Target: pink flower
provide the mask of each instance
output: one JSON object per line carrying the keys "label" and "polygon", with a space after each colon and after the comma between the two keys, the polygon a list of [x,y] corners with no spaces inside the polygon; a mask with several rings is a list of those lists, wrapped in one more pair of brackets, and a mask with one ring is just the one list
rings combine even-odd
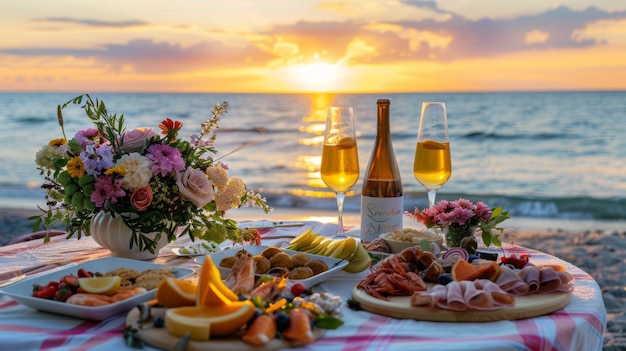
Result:
{"label": "pink flower", "polygon": [[466,199],[460,199],[456,201],[441,200],[431,208],[424,209],[420,212],[417,208],[413,213],[408,214],[428,227],[438,226],[443,227],[456,226],[463,227],[467,227],[479,225],[483,221],[488,221],[492,213],[491,209],[481,202],[473,203]]}
{"label": "pink flower", "polygon": [[125,196],[125,191],[122,189],[123,179],[115,179],[111,176],[107,175],[98,178],[94,186],[94,190],[90,196],[90,200],[99,208],[104,208],[107,201],[111,203],[117,203],[118,199],[116,198]]}
{"label": "pink flower", "polygon": [[106,141],[100,134],[97,128],[90,128],[78,131],[73,137],[80,143],[82,148],[84,148],[90,144],[98,144],[103,143]]}
{"label": "pink flower", "polygon": [[150,139],[151,137],[158,136],[153,130],[152,128],[137,128],[124,133],[120,141],[122,150],[128,153],[136,152],[140,152],[143,148],[145,144],[146,140]]}
{"label": "pink flower", "polygon": [[492,215],[492,211],[487,205],[482,202],[477,202],[476,205],[476,215],[480,218],[485,221],[488,221]]}
{"label": "pink flower", "polygon": [[145,156],[153,162],[151,167],[152,173],[164,176],[171,173],[179,172],[185,169],[185,163],[182,157],[180,150],[174,147],[167,145],[151,145],[147,150],[148,154]]}
{"label": "pink flower", "polygon": [[150,186],[145,186],[135,190],[131,195],[130,200],[131,204],[136,207],[138,211],[143,211],[147,209],[151,205],[153,198],[153,194],[152,190]]}
{"label": "pink flower", "polygon": [[214,189],[203,171],[189,167],[185,171],[178,173],[176,183],[182,196],[188,199],[199,207],[203,207],[213,199],[214,195]]}

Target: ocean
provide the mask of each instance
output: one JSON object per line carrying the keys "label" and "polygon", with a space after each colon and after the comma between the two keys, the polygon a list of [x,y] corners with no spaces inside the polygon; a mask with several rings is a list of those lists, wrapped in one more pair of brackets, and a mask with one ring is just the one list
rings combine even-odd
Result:
{"label": "ocean", "polygon": [[[333,193],[325,187],[319,176],[322,136],[327,107],[333,105],[352,105],[355,111],[361,178],[346,199],[345,211],[359,212],[361,180],[367,166],[376,132],[376,102],[379,97],[391,99],[391,129],[394,148],[402,175],[406,211],[427,206],[427,194],[411,173],[421,104],[425,101],[444,101],[447,107],[453,171],[449,182],[440,189],[436,200],[464,198],[484,202],[490,206],[504,206],[513,217],[609,221],[626,219],[626,91],[613,92],[517,92],[483,93],[329,94],[190,94],[110,93],[90,94],[105,102],[110,112],[124,115],[128,127],[154,127],[167,116],[183,122],[182,138],[199,131],[200,123],[210,117],[210,108],[224,100],[230,104],[229,112],[223,117],[217,139],[219,156],[231,169],[230,174],[242,177],[249,187],[263,194],[274,208],[298,208],[309,211],[337,209]],[[56,107],[80,94],[76,93],[0,93],[0,207],[31,209],[43,204],[42,178],[36,168],[34,160],[37,150],[51,139],[62,136],[56,117]],[[78,106],[72,105],[64,110],[66,131],[69,138],[78,130],[93,126]]]}

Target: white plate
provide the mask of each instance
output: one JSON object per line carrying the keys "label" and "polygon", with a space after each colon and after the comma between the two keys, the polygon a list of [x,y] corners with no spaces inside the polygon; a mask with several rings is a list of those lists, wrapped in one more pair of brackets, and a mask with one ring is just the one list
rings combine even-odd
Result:
{"label": "white plate", "polygon": [[220,248],[218,244],[213,250],[209,252],[206,248],[202,248],[202,252],[196,253],[185,253],[181,251],[185,248],[189,248],[192,246],[202,246],[203,244],[210,245],[215,245],[203,240],[198,240],[190,243],[182,247],[172,248],[172,251],[175,255],[183,257],[187,257],[204,256],[213,253],[220,252],[224,248]]}
{"label": "white plate", "polygon": [[183,248],[172,248],[172,252],[176,255],[182,257],[189,257],[204,256],[208,254],[206,253],[185,253],[181,252],[181,249]]}
{"label": "white plate", "polygon": [[[139,304],[154,299],[156,289],[151,290],[124,300],[103,306],[81,306],[53,300],[32,297],[33,284],[44,285],[51,281],[58,281],[63,276],[72,274],[77,275],[78,269],[83,268],[87,271],[105,273],[117,268],[131,268],[140,272],[150,269],[156,269],[164,267],[164,265],[130,259],[110,257],[77,264],[46,274],[30,278],[2,289],[0,292],[10,297],[24,305],[38,310],[60,314],[78,318],[101,321],[117,314],[127,312]],[[192,274],[193,270],[188,268],[172,267],[173,275],[178,279]]]}
{"label": "white plate", "polygon": [[[308,288],[312,287],[326,280],[331,276],[340,271],[349,263],[347,260],[342,260],[335,258],[304,253],[310,257],[310,259],[317,259],[326,263],[329,268],[327,271],[306,279],[293,280],[290,282],[299,282],[304,284]],[[219,266],[219,263],[223,258],[233,256],[240,250],[245,249],[253,255],[258,255],[269,246],[243,246],[241,247],[234,247],[228,250],[207,255],[210,256],[215,265],[219,267],[223,279],[225,279],[229,273],[230,269]],[[284,252],[290,255],[290,256],[296,253],[303,253],[301,252],[292,250],[280,249]],[[205,256],[193,259],[198,263],[202,265],[206,258]]]}
{"label": "white plate", "polygon": [[[172,248],[172,252],[176,255],[182,257],[192,257],[205,256],[211,254],[218,253],[216,252],[210,253],[205,252],[201,253],[185,253],[181,252],[182,248],[183,247],[179,248]],[[224,250],[225,249],[220,249],[220,251],[217,251],[220,252]]]}

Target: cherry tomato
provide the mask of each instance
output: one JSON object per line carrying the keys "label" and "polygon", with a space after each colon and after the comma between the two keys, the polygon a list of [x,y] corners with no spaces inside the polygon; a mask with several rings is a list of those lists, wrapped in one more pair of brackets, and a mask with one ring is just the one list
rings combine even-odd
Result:
{"label": "cherry tomato", "polygon": [[291,286],[291,293],[295,296],[299,296],[303,294],[310,294],[311,291],[308,289],[306,287],[303,283],[297,282]]}

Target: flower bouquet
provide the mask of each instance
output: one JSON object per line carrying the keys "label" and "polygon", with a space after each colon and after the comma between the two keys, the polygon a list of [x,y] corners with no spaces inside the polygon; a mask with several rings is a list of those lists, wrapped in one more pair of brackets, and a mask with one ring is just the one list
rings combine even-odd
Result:
{"label": "flower bouquet", "polygon": [[[46,178],[42,186],[46,193],[47,209],[40,208],[44,213],[33,217],[35,231],[41,226],[46,230],[62,223],[69,233],[67,238],[80,234],[90,235],[90,222],[100,211],[120,217],[133,233],[128,239],[130,248],[137,246],[140,250],[153,252],[162,235],[170,242],[183,235],[219,243],[229,239],[235,242],[256,241],[252,232],[238,228],[235,221],[224,217],[227,210],[244,206],[261,207],[266,213],[272,210],[261,196],[248,189],[239,177],[229,177],[227,165],[213,157],[217,152],[215,141],[220,119],[227,111],[228,103],[217,104],[211,111],[212,117],[201,124],[200,134],[191,136],[189,141],[178,138],[183,123],[166,118],[158,126],[162,134],[158,134],[151,128],[125,129],[123,115],[109,114],[104,102],[87,95],[81,95],[58,107],[58,120],[64,137],[52,140],[38,151],[36,158],[37,167]],[[69,104],[81,105],[84,101],[82,108],[95,127],[79,131],[70,140],[66,137],[62,112]],[[147,237],[144,233],[157,233],[156,237]]]}
{"label": "flower bouquet", "polygon": [[446,244],[450,247],[457,247],[461,246],[461,242],[464,238],[473,236],[476,229],[482,230],[482,240],[485,246],[489,247],[492,243],[497,246],[501,246],[501,242],[498,234],[494,234],[492,230],[498,230],[502,233],[505,228],[497,228],[499,224],[510,217],[508,211],[503,211],[502,207],[494,208],[490,208],[482,202],[473,203],[465,198],[454,201],[441,200],[431,208],[426,208],[421,211],[417,208],[412,212],[404,213],[425,225],[428,228],[438,227],[446,234]]}

